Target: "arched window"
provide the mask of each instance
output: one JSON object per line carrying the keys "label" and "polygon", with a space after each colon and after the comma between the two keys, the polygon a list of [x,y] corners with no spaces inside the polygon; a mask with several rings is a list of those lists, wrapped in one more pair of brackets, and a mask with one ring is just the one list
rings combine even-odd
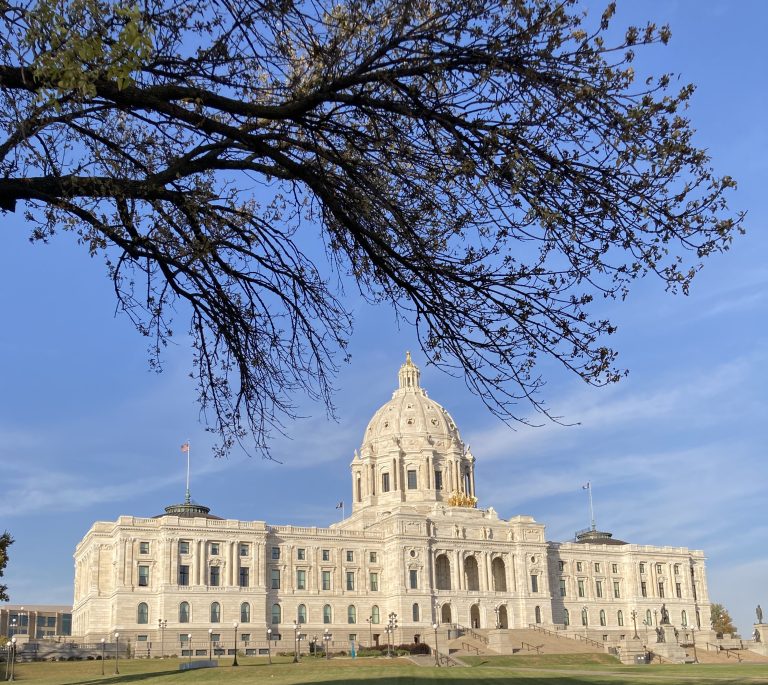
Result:
{"label": "arched window", "polygon": [[570,622],[569,610],[568,609],[564,609],[563,618],[563,622],[566,627],[569,626]]}
{"label": "arched window", "polygon": [[606,626],[606,614],[604,610],[600,610],[599,618],[601,627],[602,626]]}
{"label": "arched window", "polygon": [[349,624],[352,624],[356,623],[356,608],[353,604],[348,606],[347,619]]}
{"label": "arched window", "polygon": [[681,617],[681,623],[683,627],[687,627],[688,624],[687,619],[687,612],[684,610],[682,610]]}
{"label": "arched window", "polygon": [[380,611],[378,606],[374,605],[371,610],[371,622],[374,624],[380,624]]}
{"label": "arched window", "polygon": [[539,624],[542,622],[541,607],[537,605],[535,608],[535,623]]}
{"label": "arched window", "polygon": [[240,609],[240,623],[250,623],[250,613],[251,615],[250,604],[247,602],[242,602]]}
{"label": "arched window", "polygon": [[583,608],[581,613],[582,625],[587,627],[588,623],[588,613],[586,608]]}
{"label": "arched window", "polygon": [[137,624],[148,624],[149,620],[149,612],[147,603],[143,602],[138,604],[137,611]]}
{"label": "arched window", "polygon": [[332,610],[330,605],[326,604],[323,608],[323,624],[330,624],[332,621]]}
{"label": "arched window", "polygon": [[492,577],[494,590],[497,592],[504,592],[507,590],[505,565],[504,561],[499,557],[495,557],[492,562]]}
{"label": "arched window", "polygon": [[412,619],[415,623],[416,622],[420,621],[420,613],[419,604],[415,602],[412,606]]}
{"label": "arched window", "polygon": [[271,616],[271,620],[272,624],[281,624],[281,605],[276,603],[272,605]]}
{"label": "arched window", "polygon": [[468,556],[464,562],[465,584],[466,589],[472,591],[479,591],[479,576],[477,560],[474,556]]}
{"label": "arched window", "polygon": [[298,623],[307,623],[307,612],[306,607],[303,603],[298,606],[297,617]]}
{"label": "arched window", "polygon": [[439,590],[451,590],[451,572],[449,558],[444,554],[439,554],[435,560],[436,582],[436,588]]}
{"label": "arched window", "polygon": [[696,608],[696,612],[695,614],[697,627],[700,629],[701,627],[701,617],[700,610]]}
{"label": "arched window", "polygon": [[617,622],[619,626],[624,626],[624,621],[622,609],[617,612]]}
{"label": "arched window", "polygon": [[221,614],[220,604],[217,602],[212,602],[210,609],[210,623],[216,623],[220,622]]}
{"label": "arched window", "polygon": [[646,612],[646,625],[648,626],[653,626],[651,610],[649,608]]}
{"label": "arched window", "polygon": [[179,608],[179,623],[188,623],[190,620],[190,606],[188,602],[185,601],[180,603]]}

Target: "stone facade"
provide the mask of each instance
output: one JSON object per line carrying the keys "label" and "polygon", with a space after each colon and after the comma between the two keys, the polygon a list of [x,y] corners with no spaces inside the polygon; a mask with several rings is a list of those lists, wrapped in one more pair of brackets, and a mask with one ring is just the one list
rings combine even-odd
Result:
{"label": "stone facade", "polygon": [[525,515],[502,520],[492,508],[477,508],[473,455],[466,447],[450,414],[421,388],[418,369],[408,357],[399,374],[399,388],[371,420],[351,464],[353,514],[329,528],[269,525],[262,521],[225,520],[211,515],[206,507],[189,503],[167,507],[166,514],[153,518],[121,517],[115,522],[96,522],[76,548],[73,633],[91,642],[119,631],[121,638],[151,644],[169,654],[185,649],[189,634],[201,653],[212,640],[231,647],[238,630],[238,649],[249,651],[266,644],[267,628],[292,650],[296,620],[309,638],[331,631],[334,645],[386,643],[385,629],[390,613],[397,613],[398,627],[395,642],[429,640],[436,622],[443,628],[456,624],[483,629],[527,627],[531,623],[613,639],[632,636],[634,631],[655,631],[662,620],[662,603],[672,625],[709,628],[709,605],[703,552],[685,549],[628,544],[591,529],[569,543],[546,542],[544,525]]}

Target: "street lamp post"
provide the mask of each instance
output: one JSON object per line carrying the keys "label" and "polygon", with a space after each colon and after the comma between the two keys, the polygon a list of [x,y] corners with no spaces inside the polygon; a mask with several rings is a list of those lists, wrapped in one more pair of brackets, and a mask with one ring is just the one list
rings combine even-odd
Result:
{"label": "street lamp post", "polygon": [[438,624],[434,622],[433,626],[435,641],[435,666],[438,667],[440,666],[439,660],[438,643],[438,637],[437,632],[438,628]]}
{"label": "street lamp post", "polygon": [[8,680],[9,676],[10,661],[11,641],[9,640],[5,643],[6,653],[6,668],[4,678],[4,680]]}
{"label": "street lamp post", "polygon": [[268,651],[268,656],[269,664],[272,664],[271,657],[271,637],[272,629],[268,627],[267,631]]}
{"label": "street lamp post", "polygon": [[237,642],[238,622],[233,622],[234,634],[234,657],[232,666],[235,667],[239,666],[237,659]]}
{"label": "street lamp post", "polygon": [[11,641],[10,654],[10,674],[8,680],[13,682],[15,679],[15,666],[16,650],[17,640],[14,636]]}
{"label": "street lamp post", "polygon": [[324,636],[323,634],[323,639],[325,643],[325,656],[326,660],[329,660],[330,643],[332,636],[328,629],[325,629]]}
{"label": "street lamp post", "polygon": [[637,631],[637,624],[636,619],[638,614],[637,610],[632,610],[630,615],[631,615],[633,621],[634,631],[633,639],[639,639],[639,637]]}
{"label": "street lamp post", "polygon": [[657,627],[658,627],[658,610],[654,609],[653,613],[654,617],[654,626]]}
{"label": "street lamp post", "polygon": [[[398,618],[396,612],[391,612],[388,616],[388,626],[390,630],[391,642],[393,648],[394,646],[394,638],[397,627]],[[389,655],[391,657],[391,651]]]}
{"label": "street lamp post", "polygon": [[298,633],[300,628],[301,628],[301,624],[295,619],[293,623],[294,625],[294,654],[293,663],[299,663],[298,652],[298,643],[299,637]]}
{"label": "street lamp post", "polygon": [[318,639],[316,635],[314,635],[311,640],[312,650],[312,654],[315,658],[317,655],[317,641]]}
{"label": "street lamp post", "polygon": [[648,633],[649,623],[647,619],[644,619],[642,622],[645,628],[645,641],[647,645],[648,639]]}
{"label": "street lamp post", "polygon": [[191,665],[192,659],[192,634],[188,634],[187,637],[189,662]]}
{"label": "street lamp post", "polygon": [[499,607],[497,606],[498,607],[494,607],[495,617],[495,628],[499,630]]}
{"label": "street lamp post", "polygon": [[115,635],[116,648],[115,653],[115,669],[114,674],[119,675],[119,633],[116,632]]}
{"label": "street lamp post", "polygon": [[692,639],[694,654],[694,661],[695,663],[699,663],[698,661],[696,649],[695,636],[695,626],[691,626]]}
{"label": "street lamp post", "polygon": [[167,626],[167,620],[163,619],[158,619],[158,627],[161,633],[161,658],[165,658],[164,649],[164,632]]}
{"label": "street lamp post", "polygon": [[104,660],[105,658],[105,642],[106,642],[105,638],[101,638],[101,675],[104,676],[105,674]]}
{"label": "street lamp post", "polygon": [[372,648],[373,644],[372,635],[372,616],[369,616],[366,620],[369,626],[369,648]]}
{"label": "street lamp post", "polygon": [[208,632],[209,636],[209,660],[212,660],[212,637],[213,629],[209,628]]}
{"label": "street lamp post", "polygon": [[588,636],[588,625],[589,621],[588,614],[588,608],[585,604],[582,611],[582,621],[584,625],[585,633],[585,640]]}
{"label": "street lamp post", "polygon": [[18,621],[16,616],[11,619],[9,631],[9,637],[12,638],[17,634],[17,625]]}

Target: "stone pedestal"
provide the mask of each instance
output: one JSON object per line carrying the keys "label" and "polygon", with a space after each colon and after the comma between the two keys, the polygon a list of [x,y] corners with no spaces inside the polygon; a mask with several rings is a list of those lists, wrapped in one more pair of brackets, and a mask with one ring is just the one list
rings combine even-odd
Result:
{"label": "stone pedestal", "polygon": [[764,623],[754,624],[750,642],[748,649],[762,655],[768,656],[768,624]]}

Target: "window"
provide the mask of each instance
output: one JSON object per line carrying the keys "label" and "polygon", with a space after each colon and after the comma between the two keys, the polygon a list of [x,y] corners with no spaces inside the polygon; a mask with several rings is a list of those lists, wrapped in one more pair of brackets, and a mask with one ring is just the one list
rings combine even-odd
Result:
{"label": "window", "polygon": [[216,643],[220,642],[221,638],[221,634],[215,633],[210,633],[209,636],[209,640],[214,643]]}
{"label": "window", "polygon": [[560,572],[564,571],[565,566],[565,562],[561,560],[559,561],[558,562],[558,566]]}
{"label": "window", "polygon": [[297,610],[297,621],[303,624],[307,622],[307,614],[306,605],[300,604]]}
{"label": "window", "polygon": [[388,492],[390,489],[390,482],[389,473],[383,473],[382,476],[382,492]]}
{"label": "window", "polygon": [[377,563],[377,552],[373,551],[369,553],[369,563],[373,564]]}
{"label": "window", "polygon": [[407,488],[412,490],[417,488],[417,474],[416,470],[407,470]]}
{"label": "window", "polygon": [[330,605],[326,604],[323,608],[323,624],[330,624],[332,621],[332,610]]}
{"label": "window", "polygon": [[178,547],[179,554],[189,554],[189,542],[187,541],[180,541],[179,544],[179,549]]}
{"label": "window", "polygon": [[240,609],[240,623],[250,623],[251,610],[249,602],[242,602]]}
{"label": "window", "polygon": [[677,582],[675,584],[675,593],[677,598],[681,598],[682,596],[682,590],[681,583]]}
{"label": "window", "polygon": [[673,571],[675,575],[679,575],[680,573],[680,565],[678,564],[674,564]]}
{"label": "window", "polygon": [[179,623],[188,623],[190,620],[190,606],[188,602],[181,602],[179,606]]}
{"label": "window", "polygon": [[639,565],[639,572],[642,573],[640,574],[645,573],[646,569],[645,568],[645,564],[644,562],[640,562]]}
{"label": "window", "polygon": [[188,634],[184,633],[179,635],[179,639],[180,643],[185,643],[189,641],[189,638]]}
{"label": "window", "polygon": [[300,568],[297,572],[296,581],[296,585],[298,590],[306,590],[306,571]]}
{"label": "window", "polygon": [[278,547],[272,547],[271,550],[271,558],[274,560],[279,560],[280,558],[280,548]]}
{"label": "window", "polygon": [[664,590],[664,585],[662,581],[658,582],[658,596],[659,598],[663,598],[665,597]]}
{"label": "window", "polygon": [[612,573],[618,573],[618,564],[614,563],[612,565]]}
{"label": "window", "polygon": [[178,570],[178,584],[181,586],[189,586],[189,565],[179,565]]}
{"label": "window", "polygon": [[211,566],[210,569],[210,581],[209,585],[213,587],[219,586],[220,582],[220,568],[217,566]]}
{"label": "window", "polygon": [[348,634],[348,641],[351,642],[356,642],[357,640],[357,634],[355,633],[352,633]]}
{"label": "window", "polygon": [[584,580],[580,578],[577,582],[578,592],[578,597],[582,598],[585,597],[585,589]]}
{"label": "window", "polygon": [[651,626],[652,624],[652,616],[651,611],[649,608],[646,612],[646,625]]}
{"label": "window", "polygon": [[583,627],[588,625],[588,613],[586,608],[583,608],[581,614],[581,618]]}
{"label": "window", "polygon": [[242,633],[241,636],[241,640],[246,644],[250,642],[251,638],[251,634],[249,633]]}
{"label": "window", "polygon": [[644,580],[641,583],[641,596],[643,597],[647,597],[647,584]]}
{"label": "window", "polygon": [[297,551],[297,559],[302,561],[306,559],[306,552],[305,548],[298,548]]}
{"label": "window", "polygon": [[351,550],[347,550],[346,553],[346,561],[350,563],[354,561],[354,552]]}
{"label": "window", "polygon": [[681,613],[681,622],[683,627],[687,627],[688,623],[687,618],[687,613],[684,609]]}
{"label": "window", "polygon": [[142,554],[149,554],[150,548],[149,542],[143,541],[139,543],[139,553]]}
{"label": "window", "polygon": [[376,624],[380,624],[380,611],[378,605],[373,605],[371,611],[371,623]]}
{"label": "window", "polygon": [[346,589],[349,591],[355,590],[354,589],[355,573],[347,571],[346,574]]}
{"label": "window", "polygon": [[240,567],[239,572],[239,587],[249,587],[249,567]]}
{"label": "window", "polygon": [[149,565],[138,565],[138,586],[149,586]]}
{"label": "window", "polygon": [[614,581],[613,583],[614,597],[616,598],[620,598],[620,582],[618,581]]}
{"label": "window", "polygon": [[617,620],[618,626],[624,626],[624,621],[622,609],[617,612]]}
{"label": "window", "polygon": [[539,625],[542,621],[542,617],[541,610],[540,606],[536,606],[535,609],[535,622]]}
{"label": "window", "polygon": [[239,555],[242,557],[247,557],[249,553],[249,545],[247,544],[241,543],[239,546]]}
{"label": "window", "polygon": [[220,547],[219,543],[210,543],[210,554],[215,556],[219,555],[220,551]]}
{"label": "window", "polygon": [[559,581],[560,594],[561,598],[566,596],[566,579],[562,577]]}
{"label": "window", "polygon": [[577,562],[576,564],[576,568],[577,572],[582,572],[583,568],[582,562]]}
{"label": "window", "polygon": [[531,592],[533,593],[537,593],[538,591],[538,576],[535,574],[531,574],[530,578],[531,580]]}
{"label": "window", "polygon": [[598,598],[603,598],[602,581],[600,580],[596,580],[595,583],[596,597]]}
{"label": "window", "polygon": [[325,561],[329,561],[330,559],[330,550],[326,549],[322,549],[322,560]]}
{"label": "window", "polygon": [[409,587],[412,589],[418,589],[418,571],[413,569],[409,571]]}
{"label": "window", "polygon": [[326,590],[326,591],[331,589],[331,571],[322,571],[322,590]]}
{"label": "window", "polygon": [[273,604],[271,612],[271,622],[273,625],[281,623],[281,606],[278,604]]}
{"label": "window", "polygon": [[137,624],[148,624],[149,620],[149,612],[147,603],[143,602],[138,604],[137,611]]}
{"label": "window", "polygon": [[137,643],[138,642],[147,642],[148,640],[148,635],[144,634],[140,634],[136,636]]}
{"label": "window", "polygon": [[606,626],[606,614],[604,610],[600,610],[599,617],[601,627],[602,626]]}
{"label": "window", "polygon": [[378,573],[370,573],[369,580],[370,590],[375,592],[379,590],[378,579]]}
{"label": "window", "polygon": [[662,572],[662,564],[658,563],[656,565],[656,572],[657,574],[661,574]]}
{"label": "window", "polygon": [[280,589],[280,569],[271,569],[271,589]]}
{"label": "window", "polygon": [[443,481],[442,472],[437,469],[434,473],[434,484],[435,490],[443,490]]}
{"label": "window", "polygon": [[599,562],[595,562],[594,565],[594,569],[596,573],[600,573],[601,568]]}
{"label": "window", "polygon": [[221,608],[219,602],[213,602],[210,607],[210,623],[216,623],[220,622],[221,614]]}
{"label": "window", "polygon": [[418,603],[414,603],[412,606],[412,619],[415,623],[416,622],[420,621],[420,608]]}
{"label": "window", "polygon": [[356,624],[356,608],[353,604],[348,607],[347,618],[348,624]]}

